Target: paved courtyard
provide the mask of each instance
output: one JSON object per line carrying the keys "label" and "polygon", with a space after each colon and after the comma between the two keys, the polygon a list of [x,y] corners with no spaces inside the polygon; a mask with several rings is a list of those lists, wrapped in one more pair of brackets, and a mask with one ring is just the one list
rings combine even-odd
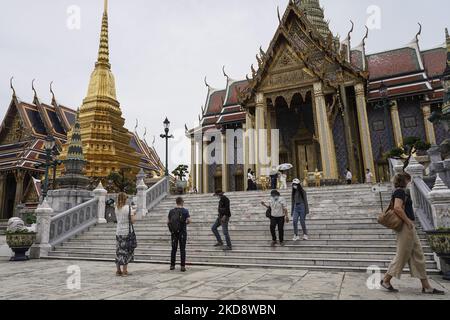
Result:
{"label": "paved courtyard", "polygon": [[[118,299],[122,300],[135,299],[146,299],[191,300],[202,299],[227,300],[248,299],[265,300],[283,299],[290,300],[315,299],[337,299],[341,300],[358,299],[393,299],[397,300],[420,299],[450,299],[450,282],[445,282],[438,276],[433,276],[432,284],[437,288],[446,290],[447,295],[432,297],[420,294],[420,285],[417,281],[407,276],[400,282],[395,283],[402,293],[390,294],[380,290],[368,290],[366,283],[368,275],[361,273],[326,272],[295,270],[240,269],[205,267],[191,267],[185,274],[178,271],[169,271],[166,265],[132,264],[129,269],[132,275],[126,278],[115,276],[115,268],[113,263],[105,262],[50,260],[34,260],[26,262],[9,262],[7,258],[0,257],[0,299],[19,299],[24,300],[33,299],[46,300],[69,299]],[[76,270],[80,270],[80,289],[76,288],[77,281]],[[69,289],[67,284],[68,280],[75,289]]]}

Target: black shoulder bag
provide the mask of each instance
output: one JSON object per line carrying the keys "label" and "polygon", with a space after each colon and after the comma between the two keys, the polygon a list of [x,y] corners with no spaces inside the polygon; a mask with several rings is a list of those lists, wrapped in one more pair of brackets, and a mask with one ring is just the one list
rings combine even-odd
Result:
{"label": "black shoulder bag", "polygon": [[129,222],[129,232],[126,239],[126,246],[129,252],[133,252],[137,247],[137,240],[133,224],[131,222],[131,205],[129,205],[129,216],[128,214]]}

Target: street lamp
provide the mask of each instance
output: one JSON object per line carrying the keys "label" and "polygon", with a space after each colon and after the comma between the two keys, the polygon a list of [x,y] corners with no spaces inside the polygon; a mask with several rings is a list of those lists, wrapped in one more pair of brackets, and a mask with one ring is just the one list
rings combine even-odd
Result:
{"label": "street lamp", "polygon": [[165,171],[165,176],[167,177],[169,176],[168,165],[168,139],[174,138],[174,136],[173,135],[169,135],[170,126],[170,122],[167,117],[166,118],[163,123],[164,127],[165,134],[161,134],[160,137],[166,140],[166,152]]}
{"label": "street lamp", "polygon": [[382,102],[376,105],[375,108],[376,110],[383,109],[384,111],[384,120],[386,124],[386,126],[388,130],[388,144],[393,147],[396,147],[392,140],[393,129],[391,127],[391,123],[389,115],[390,107],[394,105],[394,103],[389,100],[389,95],[388,88],[382,80],[379,90],[382,101]]}
{"label": "street lamp", "polygon": [[43,200],[47,197],[49,185],[48,181],[49,177],[49,171],[53,166],[53,189],[57,188],[56,187],[56,172],[57,166],[61,165],[63,161],[57,160],[58,159],[53,160],[52,153],[56,143],[54,137],[49,134],[44,141],[44,148],[46,155],[44,164],[36,164],[34,167],[37,169],[41,168],[45,168],[45,182],[43,188]]}

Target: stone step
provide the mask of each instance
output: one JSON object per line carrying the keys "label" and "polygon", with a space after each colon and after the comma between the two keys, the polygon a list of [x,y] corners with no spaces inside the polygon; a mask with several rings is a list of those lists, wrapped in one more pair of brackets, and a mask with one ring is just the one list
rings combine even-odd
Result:
{"label": "stone step", "polygon": [[[396,249],[396,245],[369,245],[365,244],[343,245],[333,245],[295,244],[287,244],[283,247],[277,246],[276,250],[281,251],[294,251],[298,252],[309,251],[317,252],[324,251],[330,251],[334,252],[338,251],[353,252],[391,252],[395,253]],[[56,248],[57,250],[61,248],[64,249],[96,248],[107,247],[115,247],[115,241],[102,242],[101,244],[74,240],[72,241],[66,242]],[[235,250],[251,250],[258,251],[267,250],[270,244],[269,239],[265,242],[257,243],[255,244],[249,243],[242,247],[235,247]],[[139,242],[139,246],[140,248],[144,247],[150,250],[156,250],[165,249],[170,250],[170,242],[168,241],[165,243],[147,243],[147,244]],[[207,248],[211,248],[211,243],[205,244],[193,243],[189,243],[189,248],[192,250],[201,250]],[[432,253],[431,247],[427,246],[423,247],[425,253]]]}
{"label": "stone step", "polygon": [[[277,256],[281,258],[285,258],[289,257],[296,258],[324,258],[337,259],[341,258],[348,259],[364,259],[368,260],[372,259],[381,260],[392,260],[396,254],[395,250],[388,252],[345,251],[310,251],[304,250],[300,251],[286,250],[282,247],[269,247],[259,250],[238,249],[234,247],[233,251],[233,255],[252,257],[265,256]],[[81,252],[90,252],[115,253],[115,246],[94,246],[92,247],[61,247],[56,249],[55,252],[61,253],[74,254]],[[203,255],[220,256],[226,258],[228,253],[218,248],[210,249],[200,249],[187,246],[187,251],[189,255]],[[136,255],[146,254],[153,255],[170,255],[171,250],[169,247],[165,248],[145,248],[138,247],[135,252]],[[427,261],[434,262],[434,255],[431,253],[426,253],[425,256]]]}
{"label": "stone step", "polygon": [[[310,240],[338,240],[357,241],[384,240],[395,240],[395,236],[388,234],[359,234],[355,235],[347,234],[310,234],[309,236]],[[260,233],[252,235],[231,233],[230,235],[232,240],[253,241],[262,240],[266,240],[268,236]],[[101,234],[96,235],[89,233],[81,235],[77,238],[84,240],[96,240],[100,241],[115,238],[115,235]],[[138,240],[145,240],[154,241],[168,239],[170,234],[162,234],[153,234],[143,235],[137,234]],[[192,235],[188,236],[196,241],[199,240],[209,240],[214,236],[211,234],[203,234]],[[293,233],[288,232],[286,236],[288,239],[293,237]]]}
{"label": "stone step", "polygon": [[[374,265],[387,268],[392,260],[380,259],[357,259],[335,258],[323,258],[283,257],[263,255],[259,256],[238,255],[233,252],[228,252],[223,256],[218,256],[207,254],[194,254],[190,253],[187,258],[188,261],[203,262],[213,262],[220,265],[224,260],[228,263],[239,265],[242,263],[259,264],[271,264],[292,265],[304,265],[344,267],[348,265],[354,267],[368,267]],[[84,251],[74,252],[67,252],[55,251],[47,253],[50,256],[73,256],[95,257],[111,259],[115,257],[115,252],[113,250],[109,252],[101,252],[97,251],[93,252]],[[135,259],[151,261],[153,260],[170,262],[170,258],[168,254],[149,254],[135,253]],[[436,262],[426,261],[427,269],[437,269]]]}
{"label": "stone step", "polygon": [[[363,267],[341,266],[337,267],[333,266],[324,266],[302,265],[291,265],[269,264],[260,264],[242,263],[238,264],[223,262],[219,264],[212,262],[188,262],[188,266],[228,267],[235,268],[260,268],[281,269],[304,270],[338,272],[367,272],[367,268]],[[95,257],[95,258],[80,256],[65,257],[51,256],[45,256],[41,259],[52,259],[74,261],[80,260],[81,261],[97,261],[114,263],[115,258],[105,258]],[[141,260],[135,259],[134,263],[144,263],[161,264],[168,265],[167,260],[161,260],[159,261],[155,260],[151,261],[147,260]],[[435,268],[433,269],[428,269],[427,272],[430,275],[435,275],[440,274],[440,271]],[[387,268],[380,267],[380,272],[386,272]],[[405,274],[409,273],[409,269],[405,268],[404,273]]]}

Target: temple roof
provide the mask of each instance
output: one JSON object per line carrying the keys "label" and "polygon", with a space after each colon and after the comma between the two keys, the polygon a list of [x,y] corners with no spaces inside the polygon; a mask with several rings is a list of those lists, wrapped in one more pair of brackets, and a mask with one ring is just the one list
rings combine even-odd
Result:
{"label": "temple roof", "polygon": [[[17,169],[19,167],[38,172],[42,172],[42,169],[35,169],[33,165],[45,162],[44,140],[49,133],[55,137],[57,147],[60,151],[63,144],[67,143],[67,135],[69,131],[64,128],[70,128],[74,125],[76,117],[76,111],[68,107],[57,104],[53,105],[40,102],[40,107],[33,103],[29,103],[20,101],[14,96],[0,127],[0,143],[5,139],[5,135],[11,134],[8,130],[13,126],[12,122],[17,114],[23,127],[20,131],[24,134],[18,137],[15,142],[0,144],[0,171]],[[164,167],[156,151],[153,147],[148,147],[147,143],[138,137],[136,133],[131,133],[132,137],[130,144],[141,157],[140,168],[160,172]]]}
{"label": "temple roof", "polygon": [[422,71],[417,53],[415,49],[407,47],[370,55],[367,55],[370,78],[370,80],[384,79],[389,77]]}

